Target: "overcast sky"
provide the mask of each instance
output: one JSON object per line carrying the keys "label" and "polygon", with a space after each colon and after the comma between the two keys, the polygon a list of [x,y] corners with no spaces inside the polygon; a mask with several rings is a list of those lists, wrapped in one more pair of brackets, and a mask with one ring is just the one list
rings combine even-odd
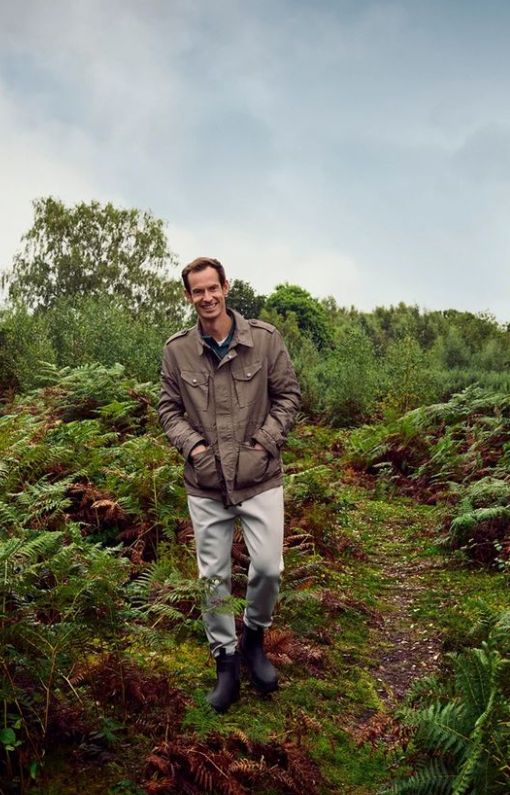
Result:
{"label": "overcast sky", "polygon": [[268,293],[282,280],[299,284],[318,297],[333,295],[340,305],[369,309],[402,301],[428,309],[454,308],[493,312],[500,321],[510,322],[510,2],[469,0],[328,0],[17,0],[0,0],[0,266],[7,267],[32,219],[32,199],[51,194],[68,203],[94,199],[151,210],[166,221],[170,244],[183,264],[198,255],[218,256],[232,278],[248,279],[258,292]]}

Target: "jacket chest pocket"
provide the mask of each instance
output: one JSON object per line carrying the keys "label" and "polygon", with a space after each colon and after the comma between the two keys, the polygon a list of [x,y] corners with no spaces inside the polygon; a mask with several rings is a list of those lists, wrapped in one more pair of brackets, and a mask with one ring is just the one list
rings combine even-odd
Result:
{"label": "jacket chest pocket", "polygon": [[246,407],[265,396],[260,391],[267,388],[262,378],[262,366],[260,362],[254,362],[241,366],[237,365],[232,371],[232,375],[238,403],[240,407]]}
{"label": "jacket chest pocket", "polygon": [[209,373],[202,371],[181,371],[180,375],[183,382],[184,390],[185,406],[190,403],[197,411],[207,411],[209,395]]}

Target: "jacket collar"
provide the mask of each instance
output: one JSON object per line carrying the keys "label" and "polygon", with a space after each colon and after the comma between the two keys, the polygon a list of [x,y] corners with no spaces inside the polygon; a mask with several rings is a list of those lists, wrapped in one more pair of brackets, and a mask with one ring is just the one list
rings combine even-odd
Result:
{"label": "jacket collar", "polygon": [[[253,347],[253,338],[250,324],[241,314],[234,310],[228,310],[233,317],[235,322],[235,329],[233,338],[231,343],[231,347],[241,344],[247,347]],[[191,330],[190,334],[194,339],[198,355],[202,355],[206,347],[201,332],[199,321]]]}

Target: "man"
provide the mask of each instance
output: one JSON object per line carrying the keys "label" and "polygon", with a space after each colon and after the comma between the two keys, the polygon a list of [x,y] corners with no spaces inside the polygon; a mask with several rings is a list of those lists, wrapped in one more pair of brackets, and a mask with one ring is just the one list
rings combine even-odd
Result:
{"label": "man", "polygon": [[[162,371],[162,389],[158,409],[161,421],[169,440],[185,458],[184,478],[196,543],[199,577],[208,579],[210,590],[203,616],[207,638],[216,661],[217,682],[207,699],[215,710],[222,713],[239,697],[241,656],[247,666],[254,686],[266,694],[278,687],[277,673],[265,655],[263,645],[264,630],[271,625],[283,566],[283,501],[281,449],[298,410],[300,393],[294,370],[280,333],[270,324],[257,320],[247,320],[226,306],[229,285],[222,265],[217,259],[201,257],[188,264],[182,271],[186,297],[196,311],[198,322],[194,327],[175,334],[166,342]],[[240,518],[250,558],[243,627],[238,652],[234,616],[213,608],[231,594],[231,552],[235,519]]]}

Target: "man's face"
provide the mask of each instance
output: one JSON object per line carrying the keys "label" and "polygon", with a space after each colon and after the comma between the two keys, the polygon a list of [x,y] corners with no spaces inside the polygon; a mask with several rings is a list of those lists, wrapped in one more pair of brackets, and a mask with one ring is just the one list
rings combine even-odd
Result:
{"label": "man's face", "polygon": [[211,321],[221,317],[226,314],[226,297],[228,293],[228,281],[222,287],[218,272],[212,267],[208,267],[201,271],[189,273],[188,278],[189,290],[186,294],[187,298],[194,307],[200,319],[206,321]]}

